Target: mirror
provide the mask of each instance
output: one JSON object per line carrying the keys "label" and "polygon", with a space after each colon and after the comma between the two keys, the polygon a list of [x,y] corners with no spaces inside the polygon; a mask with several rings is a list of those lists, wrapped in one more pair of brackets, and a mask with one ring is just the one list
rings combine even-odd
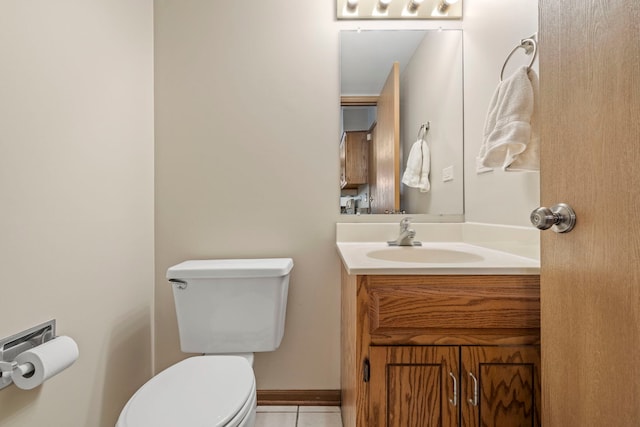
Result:
{"label": "mirror", "polygon": [[[341,132],[340,139],[340,209],[342,214],[385,214],[392,213],[425,214],[445,218],[449,216],[459,218],[463,215],[463,76],[462,30],[372,30],[368,31],[340,31]],[[416,171],[414,178],[405,180],[411,185],[420,184],[418,189],[401,182],[406,171],[408,179],[410,170]],[[415,144],[417,156],[412,154],[411,162],[419,169],[407,168],[410,153]],[[428,169],[428,192],[424,178],[420,183],[420,168],[423,173]]]}

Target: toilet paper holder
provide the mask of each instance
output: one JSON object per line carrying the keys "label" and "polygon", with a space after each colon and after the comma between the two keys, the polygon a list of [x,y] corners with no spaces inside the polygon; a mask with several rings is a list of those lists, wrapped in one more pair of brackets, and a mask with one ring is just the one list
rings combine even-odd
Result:
{"label": "toilet paper holder", "polygon": [[12,383],[12,374],[15,369],[19,369],[22,375],[26,374],[31,370],[33,370],[33,366],[25,366],[30,364],[20,365],[14,360],[18,355],[23,352],[31,349],[55,338],[55,329],[56,321],[53,319],[6,338],[0,339],[0,390]]}

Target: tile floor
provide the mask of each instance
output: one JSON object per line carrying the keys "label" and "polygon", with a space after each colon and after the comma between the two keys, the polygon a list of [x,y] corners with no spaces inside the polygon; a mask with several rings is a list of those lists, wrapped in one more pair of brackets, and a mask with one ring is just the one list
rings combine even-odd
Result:
{"label": "tile floor", "polygon": [[342,427],[342,423],[340,411],[340,407],[336,406],[257,406],[255,427]]}

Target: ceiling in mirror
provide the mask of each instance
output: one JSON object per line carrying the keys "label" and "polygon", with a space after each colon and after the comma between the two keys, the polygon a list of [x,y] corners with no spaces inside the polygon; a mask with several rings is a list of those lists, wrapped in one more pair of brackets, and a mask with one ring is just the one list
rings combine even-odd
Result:
{"label": "ceiling in mirror", "polygon": [[462,0],[336,0],[336,11],[338,19],[352,20],[359,19],[462,19]]}
{"label": "ceiling in mirror", "polygon": [[377,31],[345,31],[341,33],[341,47],[340,74],[341,96],[361,96],[365,95],[378,96],[388,75],[391,64],[398,61],[401,72],[403,71],[427,33],[426,31],[414,30],[381,30]]}

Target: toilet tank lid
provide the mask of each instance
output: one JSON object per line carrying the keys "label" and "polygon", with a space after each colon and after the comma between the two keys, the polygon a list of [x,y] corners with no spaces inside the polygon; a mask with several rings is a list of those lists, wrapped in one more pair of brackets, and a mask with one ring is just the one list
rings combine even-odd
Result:
{"label": "toilet tank lid", "polygon": [[263,277],[281,277],[289,274],[293,267],[293,260],[290,258],[266,258],[262,259],[225,259],[191,260],[185,261],[169,268],[166,275],[167,279],[192,279],[197,278],[201,279],[214,278],[240,278]]}

